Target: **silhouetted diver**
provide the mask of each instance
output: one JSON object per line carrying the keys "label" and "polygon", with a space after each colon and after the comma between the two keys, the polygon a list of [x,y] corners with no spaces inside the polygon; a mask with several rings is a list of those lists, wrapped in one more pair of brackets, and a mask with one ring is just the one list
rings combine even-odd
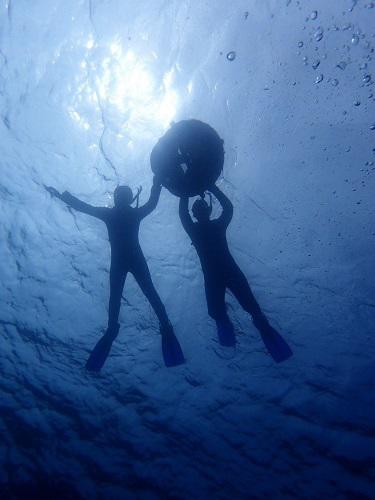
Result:
{"label": "silhouetted diver", "polygon": [[212,205],[210,195],[210,206],[203,198],[195,201],[192,207],[193,214],[198,222],[194,223],[189,213],[188,202],[189,198],[185,196],[180,198],[179,213],[182,225],[190,237],[199,257],[204,277],[208,313],[216,322],[219,342],[226,346],[234,346],[236,342],[233,325],[228,316],[225,303],[225,292],[227,288],[232,292],[244,310],[252,315],[254,324],[259,331],[266,346],[274,360],[278,362],[285,360],[292,355],[292,351],[276,330],[271,326],[261,310],[253,294],[245,276],[235,261],[229,250],[226,235],[227,228],[232,219],[233,213],[233,205],[220,189],[215,185],[209,189],[215,195],[222,207],[222,213],[218,219],[210,220]]}
{"label": "silhouetted diver", "polygon": [[[142,206],[138,208],[138,198],[140,189],[134,199],[131,189],[127,186],[118,186],[114,193],[114,208],[95,207],[81,201],[66,191],[61,194],[53,188],[45,187],[51,194],[59,198],[74,209],[100,219],[106,224],[111,247],[110,288],[108,327],[106,332],[96,345],[87,362],[86,369],[93,371],[100,371],[109,353],[112,343],[117,336],[120,326],[118,322],[122,293],[128,271],[132,274],[153,308],[160,322],[160,332],[162,336],[162,350],[166,366],[175,366],[183,363],[184,359],[182,351],[169,320],[164,306],[153,284],[147,263],[140,246],[138,235],[141,221],[154,210],[158,202],[161,190],[161,185],[154,176],[154,180],[149,200]],[[137,199],[137,208],[131,207],[131,203]]]}

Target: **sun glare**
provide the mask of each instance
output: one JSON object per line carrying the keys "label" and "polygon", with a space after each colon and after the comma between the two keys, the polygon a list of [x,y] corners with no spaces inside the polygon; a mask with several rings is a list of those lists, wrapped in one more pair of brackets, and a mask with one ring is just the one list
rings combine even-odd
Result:
{"label": "sun glare", "polygon": [[[102,113],[110,112],[111,120],[115,116],[118,121],[120,131],[135,132],[141,128],[158,129],[158,133],[168,127],[176,113],[178,98],[177,93],[173,88],[174,70],[169,70],[164,74],[160,74],[157,65],[157,56],[151,52],[146,59],[139,56],[134,50],[124,49],[120,41],[116,40],[109,44],[106,48],[98,47],[93,38],[90,37],[83,43],[90,56],[80,62],[80,68],[87,76],[84,93],[86,102],[91,105],[95,103]],[[79,106],[72,106],[69,111],[70,115],[75,122],[87,129],[87,124],[80,116]],[[82,93],[79,99],[77,95],[76,103],[82,101]]]}

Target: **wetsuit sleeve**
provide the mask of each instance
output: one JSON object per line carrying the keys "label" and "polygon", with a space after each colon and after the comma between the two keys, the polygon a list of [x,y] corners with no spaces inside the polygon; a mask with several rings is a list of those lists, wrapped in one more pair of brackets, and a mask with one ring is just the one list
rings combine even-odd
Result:
{"label": "wetsuit sleeve", "polygon": [[186,232],[191,236],[192,233],[194,228],[194,224],[191,217],[189,213],[188,204],[189,198],[187,197],[182,197],[180,198],[179,207],[179,214],[181,222]]}
{"label": "wetsuit sleeve", "polygon": [[222,207],[222,213],[218,219],[217,219],[219,223],[223,224],[224,226],[228,226],[232,219],[233,215],[233,206],[231,202],[223,192],[215,185],[210,190],[219,201]]}
{"label": "wetsuit sleeve", "polygon": [[89,215],[100,219],[104,221],[106,220],[109,209],[105,207],[95,207],[88,204],[80,200],[71,194],[65,190],[59,198],[69,206],[76,210]]}
{"label": "wetsuit sleeve", "polygon": [[161,185],[156,184],[154,183],[153,187],[152,185],[150,196],[148,201],[142,206],[137,209],[136,208],[138,216],[142,219],[151,213],[156,207],[159,200],[160,195],[161,191]]}

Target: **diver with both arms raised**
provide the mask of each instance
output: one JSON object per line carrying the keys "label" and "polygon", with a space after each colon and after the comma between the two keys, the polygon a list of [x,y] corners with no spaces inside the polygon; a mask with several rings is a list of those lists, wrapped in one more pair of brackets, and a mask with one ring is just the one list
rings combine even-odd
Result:
{"label": "diver with both arms raised", "polygon": [[[153,284],[148,266],[140,246],[138,234],[141,221],[154,210],[158,202],[161,190],[161,184],[155,175],[149,200],[142,206],[138,208],[139,189],[135,198],[129,186],[118,186],[114,192],[114,208],[92,206],[75,197],[66,191],[61,194],[53,187],[46,187],[50,194],[62,200],[69,206],[76,210],[102,220],[106,224],[111,248],[110,287],[108,322],[108,328],[93,350],[86,364],[86,368],[91,371],[100,371],[110,351],[112,343],[118,334],[120,326],[118,322],[122,295],[126,277],[128,272],[132,273],[145,296],[149,301],[159,320],[162,340],[162,349],[164,360],[166,366],[176,366],[184,363],[184,356],[167,315],[165,308]],[[135,201],[137,202],[135,209],[130,205]]]}
{"label": "diver with both arms raised", "polygon": [[[225,301],[225,292],[227,288],[232,292],[244,310],[251,314],[255,326],[260,333],[266,347],[275,361],[281,362],[293,355],[290,348],[280,335],[269,323],[256,300],[245,276],[235,261],[229,250],[226,235],[227,228],[233,217],[233,204],[217,186],[213,185],[209,190],[210,204],[208,205],[203,196],[193,203],[192,212],[197,222],[193,222],[189,212],[189,198],[185,196],[180,197],[179,212],[182,225],[190,237],[199,257],[204,277],[205,290],[209,315],[216,321],[218,338],[220,343],[225,346],[234,346],[236,342],[233,325],[228,316]],[[222,212],[219,218],[211,220],[210,216],[212,211],[212,194],[217,198],[222,207]]]}

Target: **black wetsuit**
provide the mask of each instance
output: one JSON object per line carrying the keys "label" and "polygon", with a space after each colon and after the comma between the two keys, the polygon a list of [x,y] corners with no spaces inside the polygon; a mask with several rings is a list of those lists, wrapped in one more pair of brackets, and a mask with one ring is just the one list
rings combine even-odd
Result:
{"label": "black wetsuit", "polygon": [[141,249],[138,236],[140,224],[143,218],[150,214],[157,205],[160,194],[161,188],[157,186],[153,186],[150,197],[147,203],[141,207],[137,208],[128,207],[124,208],[117,208],[95,207],[83,202],[67,192],[62,193],[61,199],[70,206],[75,209],[104,221],[107,227],[111,248],[110,290],[108,326],[111,327],[117,323],[119,314],[123,289],[128,271],[132,274],[156,313],[161,325],[168,325],[169,321],[165,308],[153,284],[146,260]]}
{"label": "black wetsuit", "polygon": [[200,259],[204,278],[208,312],[211,317],[217,321],[228,320],[225,302],[225,292],[227,288],[232,292],[243,308],[255,318],[263,318],[260,308],[255,299],[245,276],[235,261],[229,250],[226,237],[226,231],[233,215],[233,206],[229,199],[216,187],[211,190],[222,206],[223,212],[219,218],[196,223],[192,221],[188,208],[188,198],[184,197],[180,199],[179,211],[182,224],[191,239]]}

